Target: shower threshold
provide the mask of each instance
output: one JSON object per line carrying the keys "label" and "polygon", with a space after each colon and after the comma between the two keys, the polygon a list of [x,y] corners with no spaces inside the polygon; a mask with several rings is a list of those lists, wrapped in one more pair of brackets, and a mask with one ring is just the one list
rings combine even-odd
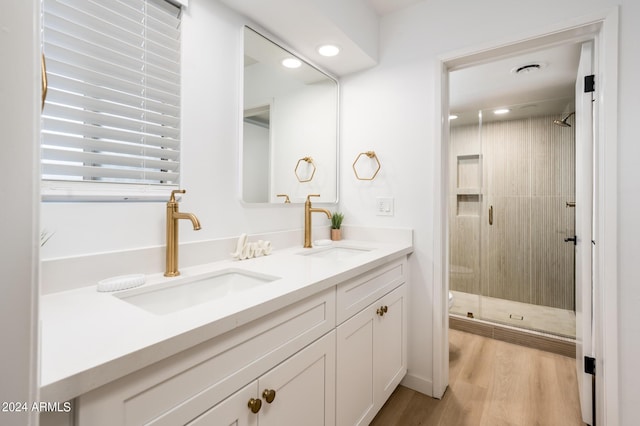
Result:
{"label": "shower threshold", "polygon": [[568,310],[513,301],[457,291],[452,291],[454,298],[454,302],[449,312],[453,314],[500,324],[567,338],[575,339],[576,321],[575,314],[572,310]]}
{"label": "shower threshold", "polygon": [[503,324],[495,323],[450,313],[449,318],[449,327],[453,329],[471,333],[519,345],[533,348],[566,356],[574,359],[576,355],[576,348],[575,339],[551,334],[534,330],[530,330]]}

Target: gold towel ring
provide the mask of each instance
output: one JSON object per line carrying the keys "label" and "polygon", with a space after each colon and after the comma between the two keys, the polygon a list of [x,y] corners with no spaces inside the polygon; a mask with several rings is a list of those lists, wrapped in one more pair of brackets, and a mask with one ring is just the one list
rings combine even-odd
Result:
{"label": "gold towel ring", "polygon": [[[352,167],[354,171],[355,175],[358,180],[369,180],[369,181],[374,179],[378,173],[381,167],[378,157],[374,151],[365,151],[367,152],[362,152],[358,155],[353,163]],[[374,159],[377,164],[377,168],[370,177],[361,177],[358,173],[356,165],[362,156],[365,156],[371,159]]]}
{"label": "gold towel ring", "polygon": [[[294,170],[294,172],[299,182],[304,183],[304,182],[308,182],[312,180],[314,176],[316,171],[316,167],[312,157],[302,157],[304,158],[299,159]],[[311,174],[311,176],[307,179],[303,179],[299,176],[298,171],[298,167],[299,169],[301,162],[305,162],[313,167]]]}

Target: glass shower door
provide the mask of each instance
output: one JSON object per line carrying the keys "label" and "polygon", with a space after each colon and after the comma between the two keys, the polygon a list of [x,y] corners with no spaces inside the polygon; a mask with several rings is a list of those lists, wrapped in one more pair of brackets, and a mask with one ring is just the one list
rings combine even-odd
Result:
{"label": "glass shower door", "polygon": [[458,118],[450,120],[449,172],[450,197],[450,289],[453,295],[453,303],[449,312],[458,315],[477,318],[481,310],[481,223],[483,198],[482,183],[483,179],[481,125],[482,127],[482,115],[475,111],[458,114]]}
{"label": "glass shower door", "polygon": [[[572,244],[566,244],[565,239],[574,235],[574,209],[570,206],[575,196],[575,140],[573,127],[559,127],[553,123],[563,114],[545,114],[506,119],[485,120],[481,130],[483,145],[485,197],[482,213],[481,240],[481,293],[484,297],[481,316],[485,320],[572,337],[575,332],[574,305],[574,252]],[[511,111],[518,111],[520,106],[511,106]]]}

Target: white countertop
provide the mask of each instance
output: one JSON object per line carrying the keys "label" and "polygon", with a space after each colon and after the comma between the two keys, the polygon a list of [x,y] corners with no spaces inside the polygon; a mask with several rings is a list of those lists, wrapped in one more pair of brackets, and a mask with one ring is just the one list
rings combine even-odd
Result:
{"label": "white countertop", "polygon": [[[40,300],[41,340],[41,399],[45,401],[66,401],[198,344],[319,292],[389,261],[411,253],[413,249],[410,243],[388,243],[344,240],[333,245],[370,249],[363,253],[336,261],[312,256],[302,256],[297,253],[327,248],[304,249],[297,247],[274,251],[271,255],[242,261],[228,260],[181,269],[182,278],[230,268],[280,277],[280,279],[244,292],[164,315],[153,314],[119,299],[111,293],[98,292],[95,285],[42,296]],[[146,287],[173,280],[160,273],[146,276]]]}

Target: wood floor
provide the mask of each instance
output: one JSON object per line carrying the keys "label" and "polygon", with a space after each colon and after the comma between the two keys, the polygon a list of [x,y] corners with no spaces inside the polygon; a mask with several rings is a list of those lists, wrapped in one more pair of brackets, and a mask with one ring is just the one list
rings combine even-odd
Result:
{"label": "wood floor", "polygon": [[512,344],[456,330],[449,330],[450,352],[449,386],[442,400],[436,400],[402,386],[398,387],[370,425],[377,426],[450,425],[525,426],[533,425],[548,426],[560,425],[564,426],[581,425],[575,365],[575,360],[564,356]]}

